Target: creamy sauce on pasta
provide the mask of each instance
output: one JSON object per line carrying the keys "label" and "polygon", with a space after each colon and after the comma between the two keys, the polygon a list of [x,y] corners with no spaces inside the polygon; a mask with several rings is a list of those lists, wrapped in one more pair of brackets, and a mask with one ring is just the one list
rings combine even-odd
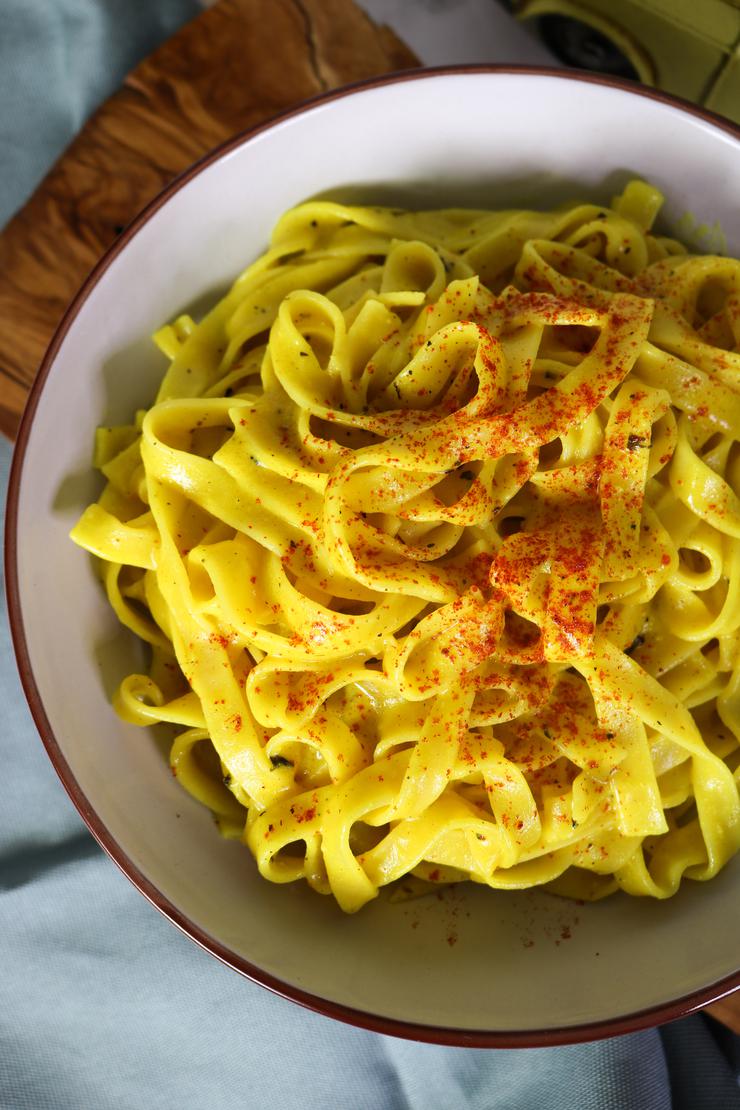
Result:
{"label": "creamy sauce on pasta", "polygon": [[410,891],[462,880],[515,889],[536,885],[585,899],[616,891],[665,898],[687,878],[710,879],[739,848],[738,757],[740,734],[740,262],[694,255],[651,231],[662,197],[643,182],[632,182],[610,208],[586,203],[552,212],[402,211],[310,201],[279,221],[268,250],[199,324],[184,316],[155,336],[171,362],[154,405],[128,427],[99,429],[95,458],[108,484],[72,532],[76,542],[98,556],[109,600],[120,620],[152,647],[150,673],[123,678],[114,706],[129,723],[176,725],[170,763],[182,785],[213,811],[224,834],[244,839],[264,877],[278,883],[302,879],[352,913],[397,879]]}

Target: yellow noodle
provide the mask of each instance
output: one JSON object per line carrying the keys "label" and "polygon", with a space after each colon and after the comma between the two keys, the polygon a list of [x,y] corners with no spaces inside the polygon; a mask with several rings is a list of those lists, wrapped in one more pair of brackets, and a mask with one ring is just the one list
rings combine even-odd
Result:
{"label": "yellow noodle", "polygon": [[151,673],[125,676],[113,704],[126,722],[176,727],[170,765],[184,787],[213,811],[224,835],[243,837],[264,877],[278,883],[303,879],[351,913],[409,873],[422,883],[469,880],[507,890],[543,884],[570,897],[598,898],[617,889],[664,899],[684,878],[710,879],[740,847],[740,353],[740,262],[692,255],[651,231],[662,197],[636,180],[608,207],[582,203],[553,212],[401,211],[312,201],[287,213],[276,226],[270,248],[200,323],[183,316],[155,337],[171,363],[154,406],[125,428],[100,429],[95,458],[108,484],[71,535],[99,559],[110,602],[121,621],[152,646]]}

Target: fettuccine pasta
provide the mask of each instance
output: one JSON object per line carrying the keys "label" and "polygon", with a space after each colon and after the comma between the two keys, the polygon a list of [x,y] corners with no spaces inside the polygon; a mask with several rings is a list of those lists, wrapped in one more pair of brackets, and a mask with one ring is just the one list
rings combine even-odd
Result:
{"label": "fettuccine pasta", "polygon": [[128,723],[174,725],[170,765],[184,787],[213,812],[224,835],[242,838],[265,878],[280,883],[302,879],[352,913],[392,883],[410,893],[465,879],[510,890],[538,886],[588,900],[618,890],[665,899],[687,878],[709,880],[740,847],[739,764],[740,730],[740,262],[697,255],[651,231],[662,197],[643,182],[632,182],[610,208],[585,203],[553,212],[405,211],[309,201],[278,222],[269,248],[198,325],[185,315],[154,337],[170,362],[155,403],[129,426],[99,429],[95,458],[107,484],[71,535],[97,557],[108,598],[119,620],[150,646],[149,672],[123,678],[114,708]]}

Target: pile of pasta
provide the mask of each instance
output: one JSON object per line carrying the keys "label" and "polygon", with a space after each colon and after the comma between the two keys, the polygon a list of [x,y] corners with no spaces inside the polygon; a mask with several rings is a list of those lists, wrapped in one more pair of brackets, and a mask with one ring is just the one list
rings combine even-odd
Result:
{"label": "pile of pasta", "polygon": [[175,725],[170,765],[184,787],[213,812],[223,835],[243,838],[265,879],[281,883],[302,879],[352,913],[392,882],[408,894],[465,879],[506,890],[537,886],[589,900],[616,891],[665,898],[686,878],[710,879],[740,847],[738,785],[740,741],[740,263],[724,257],[699,257],[650,231],[662,200],[655,188],[634,180],[609,207],[585,203],[550,212],[453,210],[412,212],[321,201],[303,204],[280,218],[268,249],[198,325],[184,315],[154,337],[170,362],[156,401],[129,426],[99,429],[95,457],[107,484],[71,535],[98,558],[107,596],[120,621],[151,647],[150,670],[123,678],[114,707],[128,723]]}

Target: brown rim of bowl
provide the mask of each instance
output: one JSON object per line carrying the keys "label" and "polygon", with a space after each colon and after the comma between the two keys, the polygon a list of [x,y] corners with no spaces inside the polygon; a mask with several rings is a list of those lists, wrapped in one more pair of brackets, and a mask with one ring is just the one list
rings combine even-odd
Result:
{"label": "brown rim of bowl", "polygon": [[430,1026],[370,1014],[308,993],[269,974],[230,950],[193,923],[142,874],[108,831],[79,786],[54,736],[34,679],[23,625],[17,571],[17,521],[23,463],[35,412],[45,382],[59,350],[82,305],[113,260],[140,229],[178,191],[205,168],[269,128],[318,106],[360,91],[398,83],[469,74],[528,75],[607,86],[632,95],[655,100],[702,120],[740,141],[740,128],[730,121],[683,100],[643,86],[588,73],[545,67],[482,65],[452,65],[397,72],[354,83],[311,98],[222,143],[174,179],[131,222],[93,268],[65,312],[53,336],[30,392],[20,425],[10,473],[6,517],[5,566],[9,621],[20,678],[33,718],[50,759],[71,800],[100,846],[155,908],[195,942],[230,967],[273,992],[318,1013],[378,1033],[443,1045],[502,1048],[551,1046],[590,1041],[637,1031],[688,1015],[740,988],[740,970],[709,986],[673,1000],[612,1019],[559,1028],[518,1031],[470,1030]]}

